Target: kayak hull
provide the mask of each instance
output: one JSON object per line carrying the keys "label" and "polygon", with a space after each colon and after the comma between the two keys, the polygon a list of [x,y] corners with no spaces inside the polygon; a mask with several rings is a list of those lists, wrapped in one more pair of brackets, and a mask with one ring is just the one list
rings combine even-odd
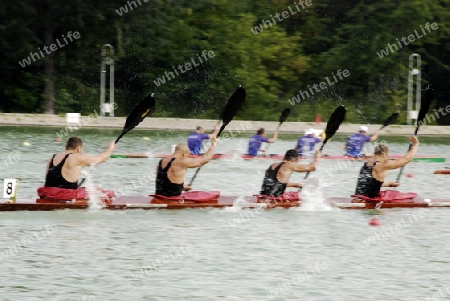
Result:
{"label": "kayak hull", "polygon": [[448,174],[446,175],[450,174],[450,169],[446,169],[442,170],[436,170],[435,169],[434,174]]}
{"label": "kayak hull", "polygon": [[[301,207],[301,201],[274,201],[266,202],[254,196],[241,197],[233,196],[221,196],[216,200],[201,203],[173,201],[168,202],[163,200],[147,196],[122,196],[114,199],[111,203],[103,205],[102,209],[115,210],[138,209],[177,209],[200,208],[222,208],[236,206],[236,207],[254,209],[259,208],[264,209]],[[351,197],[332,197],[327,199],[327,203],[334,207],[342,209],[356,209],[360,210],[369,209],[408,208],[450,207],[450,199],[426,199],[418,197],[411,200],[399,202],[370,203],[364,202],[354,202]],[[51,202],[39,199],[37,200],[19,200],[15,203],[0,203],[0,211],[47,211],[67,209],[85,209],[89,208],[89,202],[86,200],[81,200],[74,203],[70,202]]]}

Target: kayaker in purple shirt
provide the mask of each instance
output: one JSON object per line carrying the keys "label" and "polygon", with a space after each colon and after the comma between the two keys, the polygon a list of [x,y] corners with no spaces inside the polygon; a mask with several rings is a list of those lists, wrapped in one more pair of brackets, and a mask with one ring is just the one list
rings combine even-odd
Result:
{"label": "kayaker in purple shirt", "polygon": [[260,149],[263,142],[268,143],[273,143],[277,140],[278,136],[278,131],[275,131],[274,134],[273,138],[269,138],[265,137],[265,130],[264,128],[260,128],[257,132],[257,134],[251,137],[250,137],[249,141],[247,154],[251,156],[257,156],[259,150],[260,151],[264,151]]}
{"label": "kayaker in purple shirt", "polygon": [[219,130],[219,126],[217,124],[214,130],[211,134],[205,134],[205,131],[203,127],[199,126],[197,127],[195,132],[188,136],[188,146],[192,155],[198,155],[202,154],[202,148],[203,140],[208,139],[210,139],[215,138]]}
{"label": "kayaker in purple shirt", "polygon": [[309,129],[305,132],[305,136],[299,138],[296,146],[294,149],[298,152],[298,156],[302,157],[312,153],[315,148],[315,144],[322,142],[322,138],[316,137],[316,133],[314,129]]}
{"label": "kayaker in purple shirt", "polygon": [[370,154],[366,154],[363,152],[364,148],[364,144],[367,142],[371,142],[375,141],[378,137],[378,130],[374,132],[373,136],[368,136],[368,127],[366,126],[361,126],[359,129],[359,133],[353,135],[348,138],[347,141],[345,148],[346,150],[346,156],[353,157],[363,157],[372,155]]}

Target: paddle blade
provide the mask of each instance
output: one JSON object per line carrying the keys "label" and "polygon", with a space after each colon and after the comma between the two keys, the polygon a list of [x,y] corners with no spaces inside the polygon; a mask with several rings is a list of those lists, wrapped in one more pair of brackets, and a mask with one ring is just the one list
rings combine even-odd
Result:
{"label": "paddle blade", "polygon": [[127,118],[121,134],[116,140],[116,144],[120,140],[122,136],[134,128],[146,118],[147,116],[155,111],[155,100],[152,94],[140,101],[132,111]]}
{"label": "paddle blade", "polygon": [[399,113],[393,113],[388,119],[387,118],[383,124],[383,127],[385,127],[396,122],[397,118],[398,120]]}
{"label": "paddle blade", "polygon": [[334,135],[343,121],[344,121],[346,113],[346,108],[342,105],[341,105],[334,111],[330,117],[325,130],[325,139],[322,146]]}
{"label": "paddle blade", "polygon": [[152,94],[148,96],[139,102],[129,115],[126,120],[126,122],[123,129],[125,130],[127,129],[131,129],[135,127],[144,120],[146,116],[147,116],[155,111],[155,100],[153,96],[153,92]]}
{"label": "paddle blade", "polygon": [[282,113],[279,119],[280,124],[286,121],[289,116],[291,111],[290,108],[285,108]]}
{"label": "paddle blade", "polygon": [[224,129],[231,121],[237,113],[245,101],[246,95],[246,91],[243,87],[239,86],[234,92],[228,101],[225,107],[222,112],[220,117],[223,123],[217,135],[218,138]]}
{"label": "paddle blade", "polygon": [[418,114],[416,132],[416,134],[418,130],[423,123],[423,121],[425,117],[429,110],[431,104],[433,100],[434,92],[433,94],[433,90],[429,85],[426,89],[423,97],[421,102],[421,106]]}

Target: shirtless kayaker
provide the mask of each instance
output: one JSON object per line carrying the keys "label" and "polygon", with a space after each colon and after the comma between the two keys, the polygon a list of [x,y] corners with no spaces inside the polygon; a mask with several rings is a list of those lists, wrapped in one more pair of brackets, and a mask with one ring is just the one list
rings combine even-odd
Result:
{"label": "shirtless kayaker", "polygon": [[412,146],[411,148],[405,156],[401,158],[393,160],[388,160],[388,147],[385,145],[377,145],[374,152],[374,158],[364,163],[364,164],[360,171],[356,188],[355,195],[360,195],[372,198],[380,196],[380,187],[396,187],[400,184],[396,182],[384,182],[389,170],[396,169],[406,165],[412,161],[417,151],[419,143],[417,137],[413,135],[411,138]]}
{"label": "shirtless kayaker", "polygon": [[64,152],[53,155],[51,161],[50,159],[47,165],[45,187],[52,187],[70,189],[77,189],[82,167],[105,162],[109,159],[116,146],[114,142],[111,142],[107,148],[103,153],[96,155],[91,155],[83,154],[83,147],[82,140],[77,137],[72,137],[68,139]]}
{"label": "shirtless kayaker", "polygon": [[189,147],[185,144],[181,144],[177,145],[173,154],[169,157],[161,159],[156,170],[157,177],[156,178],[156,190],[154,194],[166,196],[177,196],[181,195],[182,191],[191,189],[188,185],[184,185],[185,176],[187,168],[196,168],[204,165],[210,161],[213,157],[217,143],[217,137],[212,137],[211,139],[212,143],[207,152],[201,156],[193,158],[190,158],[190,152]]}
{"label": "shirtless kayaker", "polygon": [[314,161],[306,165],[302,165],[298,164],[298,152],[293,149],[287,151],[282,162],[272,164],[266,171],[261,190],[260,194],[262,195],[279,197],[285,192],[286,187],[293,187],[302,188],[302,183],[297,183],[289,182],[290,177],[293,172],[304,172],[315,171],[319,161],[320,155],[320,151],[316,152]]}

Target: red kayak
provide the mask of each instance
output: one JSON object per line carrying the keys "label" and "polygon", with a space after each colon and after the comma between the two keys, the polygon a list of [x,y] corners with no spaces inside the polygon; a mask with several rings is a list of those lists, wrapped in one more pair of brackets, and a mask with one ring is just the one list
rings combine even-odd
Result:
{"label": "red kayak", "polygon": [[[300,207],[303,201],[299,197],[297,192],[285,193],[281,198],[270,198],[258,195],[241,197],[237,196],[223,196],[218,192],[211,192],[196,191],[185,193],[182,197],[144,196],[122,196],[102,199],[102,209],[116,210],[133,209],[175,209],[198,208],[222,208],[235,206],[241,208],[259,208],[263,209]],[[385,208],[450,207],[450,199],[426,199],[419,197],[415,194],[405,194],[405,200],[388,194],[387,199],[367,200],[356,197],[332,197],[327,199],[327,203],[335,207],[343,209],[381,209]],[[20,199],[13,203],[8,200],[3,200],[0,204],[0,211],[15,211],[19,210],[40,211],[45,211],[61,209],[87,209],[89,206],[89,201],[85,199],[73,200],[53,200],[40,198],[30,200]]]}
{"label": "red kayak", "polygon": [[435,169],[434,174],[450,174],[450,169],[446,169],[442,170],[436,170]]}

